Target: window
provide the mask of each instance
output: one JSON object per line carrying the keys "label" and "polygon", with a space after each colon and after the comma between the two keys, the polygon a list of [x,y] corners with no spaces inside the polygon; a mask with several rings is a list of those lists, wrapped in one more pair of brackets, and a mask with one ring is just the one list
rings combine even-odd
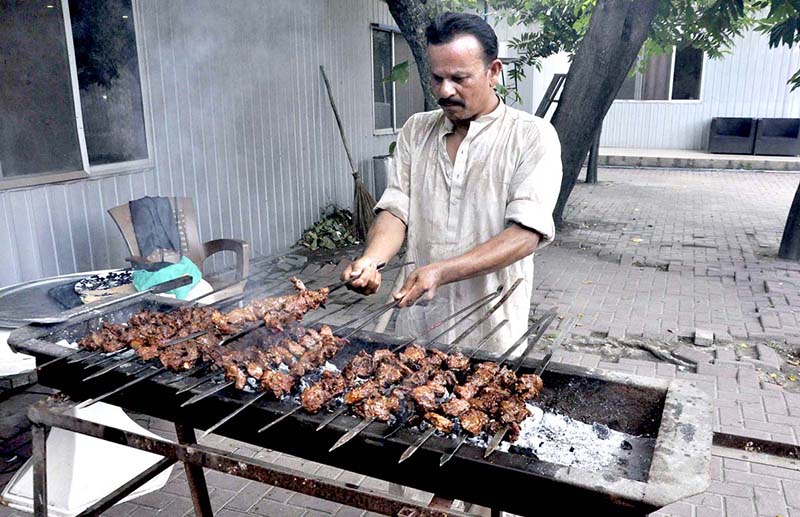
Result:
{"label": "window", "polygon": [[617,95],[618,100],[700,100],[704,56],[702,51],[694,48],[686,48],[667,54],[658,55],[651,57],[644,71],[637,73],[626,79]]}
{"label": "window", "polygon": [[[401,34],[394,29],[381,26],[372,26],[372,62],[374,129],[379,132],[393,132],[399,130],[412,114],[424,110],[424,99],[414,59],[409,46]],[[404,62],[408,63],[408,82],[387,81],[395,66]]]}
{"label": "window", "polygon": [[0,189],[87,176],[88,172],[100,172],[148,162],[148,152],[137,49],[131,0],[63,0],[29,1],[0,0],[0,68],[4,73],[0,75],[0,177]]}

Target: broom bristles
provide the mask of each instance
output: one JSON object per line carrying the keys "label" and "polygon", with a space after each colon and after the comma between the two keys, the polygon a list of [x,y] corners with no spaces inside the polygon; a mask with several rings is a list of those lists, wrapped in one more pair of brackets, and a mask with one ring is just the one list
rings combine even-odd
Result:
{"label": "broom bristles", "polygon": [[353,219],[354,233],[359,240],[366,241],[367,234],[374,218],[374,208],[377,201],[369,191],[364,183],[360,178],[356,178],[354,188],[354,200]]}

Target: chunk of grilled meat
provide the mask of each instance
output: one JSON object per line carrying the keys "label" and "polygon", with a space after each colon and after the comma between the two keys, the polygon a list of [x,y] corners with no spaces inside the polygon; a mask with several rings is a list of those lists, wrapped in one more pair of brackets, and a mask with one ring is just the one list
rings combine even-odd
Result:
{"label": "chunk of grilled meat", "polygon": [[470,409],[459,415],[459,420],[462,428],[470,434],[474,436],[479,435],[490,422],[490,417],[480,410]]}
{"label": "chunk of grilled meat", "polygon": [[511,392],[495,382],[483,387],[477,396],[470,399],[470,404],[472,408],[480,410],[492,415],[498,411],[500,402],[511,397]]}
{"label": "chunk of grilled meat", "polygon": [[343,375],[350,383],[357,378],[365,378],[370,376],[374,370],[374,366],[373,357],[362,349],[357,355],[350,360],[343,370]]}
{"label": "chunk of grilled meat", "polygon": [[365,419],[374,418],[380,421],[386,422],[392,419],[393,415],[399,408],[399,399],[395,396],[387,396],[380,395],[368,398],[362,401],[353,408],[353,411],[359,416]]}
{"label": "chunk of grilled meat", "polygon": [[440,369],[446,362],[448,356],[443,352],[437,349],[431,349],[428,354],[424,361],[428,368],[433,369]]}
{"label": "chunk of grilled meat", "polygon": [[504,366],[500,371],[496,374],[495,379],[497,383],[504,387],[511,388],[515,385],[517,381],[517,377],[515,373],[511,370]]}
{"label": "chunk of grilled meat", "polygon": [[388,349],[379,349],[373,352],[372,357],[375,364],[387,361],[397,361],[398,359],[394,353]]}
{"label": "chunk of grilled meat", "polygon": [[452,397],[447,401],[441,404],[441,411],[448,416],[457,417],[470,410],[471,407],[469,402],[465,400],[456,397]]}
{"label": "chunk of grilled meat", "polygon": [[376,380],[369,380],[364,383],[349,390],[344,396],[344,402],[349,405],[353,405],[367,398],[380,395],[380,386]]}
{"label": "chunk of grilled meat", "polygon": [[445,388],[439,384],[429,382],[423,385],[413,388],[411,392],[411,397],[418,406],[423,410],[427,412],[431,412],[435,410],[437,406],[437,402],[436,399],[443,396],[446,392]]}
{"label": "chunk of grilled meat", "polygon": [[275,398],[279,399],[291,392],[295,382],[295,378],[288,374],[274,370],[264,371],[260,379],[260,386],[266,390],[270,390]]}
{"label": "chunk of grilled meat", "polygon": [[436,384],[446,387],[451,387],[457,385],[457,379],[453,371],[447,370],[438,370],[430,376],[430,381]]}
{"label": "chunk of grilled meat", "polygon": [[404,378],[404,372],[397,366],[387,362],[379,364],[375,372],[375,380],[379,382],[382,385],[386,386],[394,384],[398,382]]}
{"label": "chunk of grilled meat", "polygon": [[525,400],[529,400],[537,398],[543,387],[543,381],[537,374],[524,374],[519,376],[518,380],[515,386],[515,392]]}
{"label": "chunk of grilled meat", "polygon": [[446,362],[447,368],[450,370],[460,372],[467,370],[469,365],[469,359],[465,356],[459,352],[448,355]]}
{"label": "chunk of grilled meat", "polygon": [[429,412],[424,415],[425,420],[442,432],[448,434],[452,431],[453,426],[453,422],[449,419],[441,415],[431,412]]}
{"label": "chunk of grilled meat", "polygon": [[334,398],[344,392],[346,386],[345,381],[341,374],[337,372],[325,371],[319,380],[304,390],[301,395],[301,404],[307,411],[313,414],[317,412]]}
{"label": "chunk of grilled meat", "polygon": [[416,344],[412,344],[399,353],[400,360],[407,365],[415,367],[415,369],[420,367],[427,356],[425,349]]}
{"label": "chunk of grilled meat", "polygon": [[527,408],[524,401],[518,397],[512,397],[499,402],[499,407],[497,413],[498,420],[506,424],[515,423],[520,423],[532,414]]}
{"label": "chunk of grilled meat", "polygon": [[233,381],[236,389],[243,390],[247,382],[247,376],[237,364],[233,363],[228,363],[223,366],[225,373],[225,378],[230,381]]}

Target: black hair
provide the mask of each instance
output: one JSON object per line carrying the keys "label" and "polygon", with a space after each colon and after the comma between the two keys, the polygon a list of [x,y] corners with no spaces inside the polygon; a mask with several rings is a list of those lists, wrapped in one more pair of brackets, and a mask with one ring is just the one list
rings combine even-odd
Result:
{"label": "black hair", "polygon": [[466,35],[473,35],[482,46],[484,53],[484,61],[488,65],[498,57],[498,42],[496,34],[490,25],[479,16],[471,14],[448,12],[437,15],[426,30],[428,45],[439,45],[449,43],[459,36]]}

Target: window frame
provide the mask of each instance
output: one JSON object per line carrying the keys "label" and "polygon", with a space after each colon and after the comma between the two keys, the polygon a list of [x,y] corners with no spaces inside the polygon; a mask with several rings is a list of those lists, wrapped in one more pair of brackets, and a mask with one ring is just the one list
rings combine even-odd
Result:
{"label": "window frame", "polygon": [[50,173],[46,172],[0,179],[0,191],[30,187],[82,179],[97,178],[119,174],[138,172],[153,168],[154,164],[152,142],[151,115],[148,83],[145,75],[144,52],[145,48],[140,35],[141,29],[138,0],[131,0],[131,10],[133,18],[142,106],[147,155],[145,159],[92,166],[89,162],[88,153],[84,129],[76,60],[68,0],[51,0],[58,1],[61,7],[66,43],[75,118],[74,121],[78,136],[78,143],[81,156],[82,168],[74,171]]}
{"label": "window frame", "polygon": [[370,47],[371,84],[372,100],[371,104],[372,118],[372,128],[374,136],[396,135],[399,134],[401,128],[397,128],[397,114],[396,85],[394,81],[391,83],[392,91],[392,128],[383,128],[379,129],[375,128],[375,80],[374,76],[375,60],[373,37],[374,31],[381,31],[391,33],[391,59],[392,67],[396,66],[395,45],[395,35],[402,34],[399,29],[395,27],[377,23],[371,23],[369,27]]}
{"label": "window frame", "polygon": [[677,48],[673,46],[671,61],[671,68],[669,90],[669,99],[614,99],[612,103],[623,103],[672,104],[699,104],[704,102],[704,94],[706,75],[706,70],[708,55],[703,51],[703,57],[700,80],[700,85],[698,99],[672,99],[673,87],[675,72],[675,64]]}

